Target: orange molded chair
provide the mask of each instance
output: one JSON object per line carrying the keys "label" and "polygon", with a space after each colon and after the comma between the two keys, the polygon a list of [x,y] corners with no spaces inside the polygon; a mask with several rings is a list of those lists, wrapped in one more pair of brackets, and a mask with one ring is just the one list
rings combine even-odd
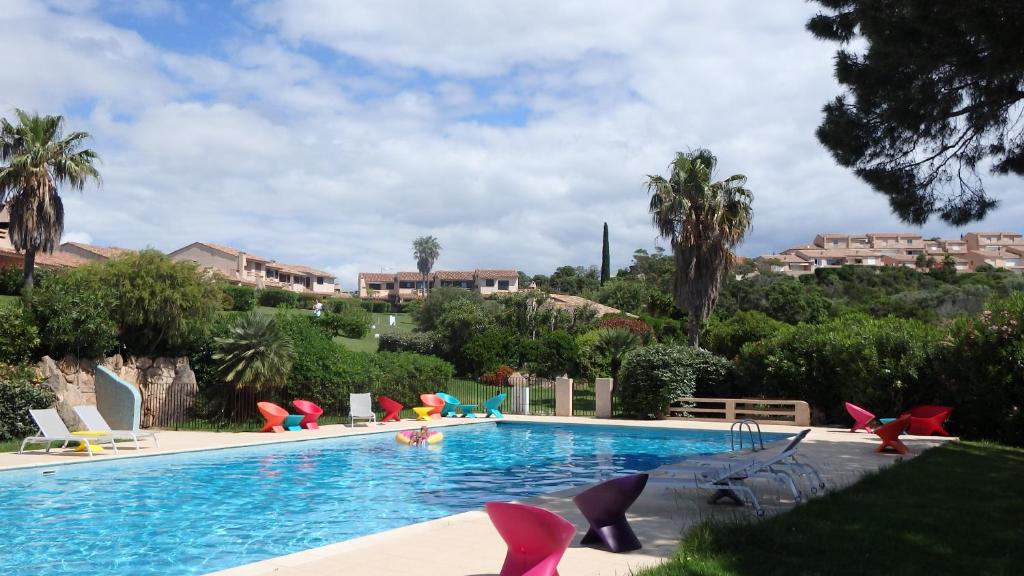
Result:
{"label": "orange molded chair", "polygon": [[401,419],[399,415],[404,406],[400,403],[386,396],[378,396],[378,402],[381,407],[386,413],[382,420],[379,422],[383,423],[389,421],[389,420],[400,421]]}
{"label": "orange molded chair", "polygon": [[499,576],[558,576],[557,566],[576,532],[575,527],[558,514],[539,508],[522,504],[505,502],[488,502],[485,506],[492,523],[507,546],[507,553]]}
{"label": "orange molded chair", "polygon": [[324,413],[323,409],[311,401],[296,399],[291,403],[295,408],[303,417],[300,426],[307,429],[318,429],[318,418]]}
{"label": "orange molded chair", "polygon": [[257,407],[266,422],[265,426],[259,432],[285,432],[283,425],[284,421],[289,415],[288,411],[281,407],[270,402],[258,402]]}
{"label": "orange molded chair", "polygon": [[876,450],[876,452],[884,452],[887,448],[891,448],[900,454],[907,454],[909,451],[907,447],[899,438],[902,433],[910,426],[911,418],[909,415],[905,415],[873,430],[882,439],[882,443]]}
{"label": "orange molded chair", "polygon": [[910,424],[907,432],[912,435],[932,435],[949,436],[950,434],[944,429],[942,425],[949,417],[952,411],[951,407],[932,405],[923,405],[913,407],[901,416],[910,416]]}
{"label": "orange molded chair", "polygon": [[440,414],[445,405],[445,401],[441,398],[434,394],[422,394],[419,396],[424,407],[431,407],[432,409],[428,413],[432,419],[440,419]]}
{"label": "orange molded chair", "polygon": [[864,409],[849,402],[845,402],[845,407],[850,416],[854,419],[854,423],[849,432],[855,432],[860,429],[863,429],[870,433],[872,429],[868,424],[875,419],[875,415],[872,413]]}

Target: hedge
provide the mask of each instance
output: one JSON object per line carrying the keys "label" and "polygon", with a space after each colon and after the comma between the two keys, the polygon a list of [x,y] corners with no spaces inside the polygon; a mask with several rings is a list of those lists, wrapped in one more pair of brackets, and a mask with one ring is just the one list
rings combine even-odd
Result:
{"label": "hedge", "polygon": [[29,409],[50,408],[57,399],[51,389],[40,382],[32,365],[17,366],[0,363],[0,440],[8,440],[26,437],[34,433],[36,428],[29,415]]}
{"label": "hedge", "polygon": [[421,333],[381,333],[378,342],[378,352],[413,352],[425,355],[437,355],[441,349],[441,344],[439,336],[431,331]]}
{"label": "hedge", "polygon": [[640,418],[662,418],[667,417],[670,405],[675,398],[692,396],[696,388],[697,374],[688,366],[694,351],[687,347],[656,344],[631,351],[626,356],[620,371],[620,382],[615,391],[616,400],[625,415]]}
{"label": "hedge", "polygon": [[257,301],[257,293],[255,289],[247,286],[229,285],[221,285],[221,289],[230,299],[231,303],[228,309],[234,311],[250,311],[255,308]]}

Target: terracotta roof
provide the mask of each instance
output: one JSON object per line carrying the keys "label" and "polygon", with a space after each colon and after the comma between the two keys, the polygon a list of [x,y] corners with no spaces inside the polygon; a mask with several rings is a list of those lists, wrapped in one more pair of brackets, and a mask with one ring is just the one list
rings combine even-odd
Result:
{"label": "terracotta roof", "polygon": [[84,243],[74,242],[65,242],[60,246],[73,246],[85,251],[91,252],[100,256],[107,258],[112,258],[125,253],[132,253],[136,251],[134,250],[118,247],[104,247],[96,246]]}
{"label": "terracotta roof", "polygon": [[789,248],[783,251],[783,253],[793,252],[799,250],[814,249],[818,249],[822,248],[812,243],[806,243],[804,244],[799,244],[795,246]]}
{"label": "terracotta roof", "polygon": [[797,255],[806,254],[813,254],[814,256],[840,258],[862,256],[860,257],[882,256],[876,250],[864,249],[819,249],[817,250],[803,250],[797,251]]}
{"label": "terracotta roof", "polygon": [[398,272],[393,276],[399,281],[423,281],[423,275],[418,272]]}
{"label": "terracotta roof", "polygon": [[477,270],[476,273],[480,278],[489,279],[518,279],[518,272],[514,270]]}
{"label": "terracotta roof", "polygon": [[[41,251],[36,253],[36,265],[46,267],[78,267],[89,263],[88,261],[68,253],[57,251],[51,254]],[[0,248],[0,258],[23,260],[25,254],[6,248]]]}
{"label": "terracotta roof", "polygon": [[918,256],[904,255],[887,255],[882,256],[883,261],[908,262],[916,262]]}
{"label": "terracotta roof", "polygon": [[394,281],[395,275],[390,273],[383,273],[361,272],[359,274],[359,278],[367,282],[383,282]]}
{"label": "terracotta roof", "polygon": [[292,264],[284,264],[282,265],[290,269],[295,272],[316,276],[320,276],[330,278],[335,278],[336,276],[332,273],[322,270],[302,265]]}
{"label": "terracotta roof", "polygon": [[777,260],[786,263],[793,263],[806,264],[811,262],[795,254],[773,254],[771,255],[763,255],[758,257],[758,260],[766,261],[769,260]]}
{"label": "terracotta roof", "polygon": [[975,250],[967,252],[970,255],[976,255],[981,256],[985,258],[1001,258],[1006,256],[1003,253],[998,251],[982,250]]}
{"label": "terracotta roof", "polygon": [[901,232],[870,232],[865,235],[871,237],[877,236],[888,237],[918,238],[922,238],[922,235],[920,234]]}
{"label": "terracotta roof", "polygon": [[229,255],[237,257],[240,253],[245,253],[247,259],[265,262],[273,262],[273,260],[254,255],[232,247],[209,242],[195,242],[194,244],[202,245],[219,251]]}
{"label": "terracotta roof", "polygon": [[437,280],[457,281],[470,281],[474,280],[474,271],[439,271],[433,274]]}

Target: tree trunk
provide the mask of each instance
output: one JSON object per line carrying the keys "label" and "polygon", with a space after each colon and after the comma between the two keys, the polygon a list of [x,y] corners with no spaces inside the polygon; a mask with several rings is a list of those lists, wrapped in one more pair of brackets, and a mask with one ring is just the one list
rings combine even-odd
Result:
{"label": "tree trunk", "polygon": [[30,248],[26,250],[24,258],[24,278],[22,294],[26,301],[30,303],[31,297],[31,292],[34,286],[34,272],[36,252],[35,250]]}
{"label": "tree trunk", "polygon": [[695,348],[699,348],[699,342],[701,323],[699,316],[692,311],[689,311],[687,318],[687,325],[688,341],[691,347]]}

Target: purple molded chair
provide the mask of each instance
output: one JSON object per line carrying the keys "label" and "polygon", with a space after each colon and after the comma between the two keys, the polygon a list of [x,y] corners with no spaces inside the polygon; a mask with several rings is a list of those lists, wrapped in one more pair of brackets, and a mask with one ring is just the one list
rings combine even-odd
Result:
{"label": "purple molded chair", "polygon": [[576,532],[574,526],[559,515],[543,509],[522,504],[505,502],[488,502],[485,506],[490,519],[498,532],[507,545],[507,553],[499,576],[558,576],[557,566]]}
{"label": "purple molded chair", "polygon": [[637,474],[612,479],[597,485],[575,496],[573,501],[590,524],[590,528],[580,543],[585,544],[602,542],[612,552],[624,552],[640,549],[642,546],[627,521],[625,513],[643,491],[648,481],[648,474]]}

